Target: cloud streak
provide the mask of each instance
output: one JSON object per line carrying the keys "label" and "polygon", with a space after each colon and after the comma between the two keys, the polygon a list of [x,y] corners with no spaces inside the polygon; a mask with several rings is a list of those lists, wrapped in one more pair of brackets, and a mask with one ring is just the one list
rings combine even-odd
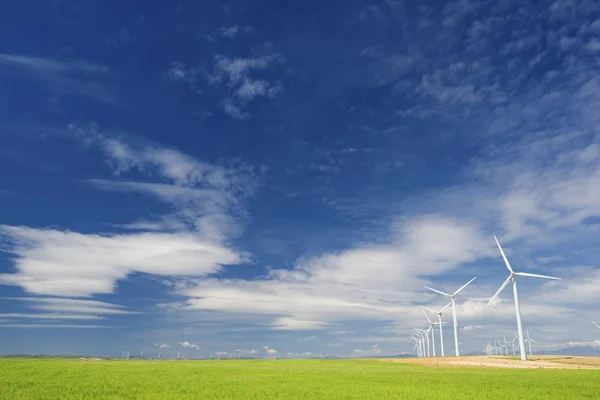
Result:
{"label": "cloud streak", "polygon": [[9,73],[26,75],[45,85],[51,91],[63,95],[87,97],[101,103],[113,105],[123,105],[119,97],[115,88],[105,81],[110,75],[110,69],[104,65],[78,60],[59,60],[55,59],[21,55],[0,53],[0,68]]}

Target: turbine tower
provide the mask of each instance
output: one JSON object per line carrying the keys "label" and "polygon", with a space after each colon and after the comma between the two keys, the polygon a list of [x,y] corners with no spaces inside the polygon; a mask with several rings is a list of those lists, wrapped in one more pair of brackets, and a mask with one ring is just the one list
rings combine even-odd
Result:
{"label": "turbine tower", "polygon": [[490,305],[491,303],[512,280],[513,291],[515,304],[517,324],[521,357],[522,362],[527,360],[527,356],[525,348],[525,340],[524,340],[519,302],[517,286],[517,276],[523,276],[540,278],[556,280],[560,280],[561,278],[521,272],[514,272],[504,253],[502,248],[495,235],[494,237],[506,266],[510,273],[508,277],[488,303],[486,307]]}
{"label": "turbine tower", "polygon": [[465,284],[452,294],[449,294],[429,287],[425,286],[425,288],[450,298],[451,300],[453,315],[454,333],[455,349],[456,357],[460,356],[459,344],[458,335],[458,328],[456,312],[455,300],[455,296],[474,280],[476,279],[475,277]]}
{"label": "turbine tower", "polygon": [[437,312],[429,308],[422,306],[421,307],[425,310],[427,310],[433,313],[438,314],[438,323],[440,331],[440,344],[441,356],[443,357],[445,356],[444,351],[443,329],[443,325],[442,318],[442,314],[444,310],[452,304],[452,302],[450,302],[439,311]]}

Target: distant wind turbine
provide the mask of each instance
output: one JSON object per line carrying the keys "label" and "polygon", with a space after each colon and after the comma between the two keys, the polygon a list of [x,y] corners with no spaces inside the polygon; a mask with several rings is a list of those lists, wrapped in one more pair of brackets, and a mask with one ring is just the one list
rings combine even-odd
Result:
{"label": "distant wind turbine", "polygon": [[523,276],[540,278],[556,280],[560,280],[560,278],[542,275],[520,272],[514,272],[509,262],[506,257],[502,248],[496,237],[494,237],[506,266],[510,273],[508,277],[488,303],[486,307],[490,305],[491,303],[512,280],[512,282],[516,313],[518,331],[520,348],[521,358],[522,362],[527,360],[527,356],[525,348],[525,342],[523,334],[522,323],[518,295],[516,276]]}
{"label": "distant wind turbine", "polygon": [[458,335],[458,327],[456,311],[455,300],[455,296],[467,286],[476,279],[475,277],[465,284],[452,294],[450,294],[425,286],[425,288],[450,298],[451,300],[453,316],[454,333],[455,349],[455,353],[457,357],[460,356],[459,344]]}
{"label": "distant wind turbine", "polygon": [[507,343],[512,347],[512,352],[514,357],[516,355],[515,350],[517,346],[515,342],[518,338],[518,335],[515,334],[510,342]]}
{"label": "distant wind turbine", "polygon": [[526,332],[527,334],[527,338],[526,336],[525,342],[527,342],[529,349],[529,354],[532,355],[532,351],[531,344],[532,342],[537,344],[539,343],[530,338],[528,328]]}
{"label": "distant wind turbine", "polygon": [[424,350],[424,357],[426,353],[427,358],[428,357],[430,356],[430,352],[429,335],[429,330],[430,329],[426,330],[417,329],[415,330],[421,334],[424,341],[423,343],[425,347]]}
{"label": "distant wind turbine", "polygon": [[430,319],[425,311],[426,310],[422,310],[426,318],[429,323],[429,326],[428,331],[431,331],[432,339],[431,337],[432,343],[432,349],[433,357],[436,357],[435,337],[434,332],[434,324]]}
{"label": "distant wind turbine", "polygon": [[452,304],[452,302],[450,302],[439,311],[435,311],[429,308],[422,306],[421,307],[425,310],[427,310],[438,315],[438,323],[440,331],[440,346],[441,356],[443,357],[445,356],[444,351],[443,329],[442,314],[444,310]]}

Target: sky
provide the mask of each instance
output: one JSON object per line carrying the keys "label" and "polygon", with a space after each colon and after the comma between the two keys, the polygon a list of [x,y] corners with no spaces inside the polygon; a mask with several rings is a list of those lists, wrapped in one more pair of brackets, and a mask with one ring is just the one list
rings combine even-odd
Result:
{"label": "sky", "polygon": [[[186,356],[317,357],[328,355],[356,357],[413,352],[410,330],[429,326],[419,305],[440,310],[448,300],[423,286],[452,292],[474,277],[478,278],[456,297],[461,352],[483,351],[484,343],[516,334],[515,310],[510,286],[487,308],[488,301],[508,275],[494,239],[496,235],[516,271],[559,276],[561,281],[519,277],[523,323],[542,350],[585,345],[600,347],[600,332],[590,321],[600,319],[600,45],[600,2],[587,0],[409,2],[400,0],[303,2],[251,1],[159,2],[56,0],[49,2],[12,2],[4,7],[0,20],[0,353],[84,354],[102,356],[179,353]],[[454,352],[450,323],[444,329],[446,353]]]}

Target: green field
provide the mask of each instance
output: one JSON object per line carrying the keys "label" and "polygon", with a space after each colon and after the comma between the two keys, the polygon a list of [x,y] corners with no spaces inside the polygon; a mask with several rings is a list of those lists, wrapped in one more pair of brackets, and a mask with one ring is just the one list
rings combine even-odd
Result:
{"label": "green field", "polygon": [[428,367],[370,360],[244,360],[200,361],[93,361],[73,359],[6,359],[0,359],[0,399],[209,399],[454,399],[529,399],[569,399],[600,399],[600,371],[578,370],[536,370]]}

